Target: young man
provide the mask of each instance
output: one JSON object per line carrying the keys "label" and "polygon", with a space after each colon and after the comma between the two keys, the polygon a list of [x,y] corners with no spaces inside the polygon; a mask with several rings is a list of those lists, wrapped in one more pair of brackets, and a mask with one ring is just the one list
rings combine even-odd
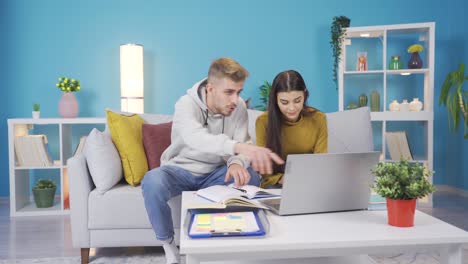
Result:
{"label": "young man", "polygon": [[[182,191],[193,191],[215,185],[229,184],[233,182],[237,185],[249,184],[258,186],[260,182],[260,177],[255,171],[262,173],[272,173],[272,162],[283,163],[280,157],[273,153],[269,149],[245,143],[249,138],[248,133],[248,118],[247,111],[244,101],[239,97],[248,73],[239,63],[229,58],[221,58],[216,60],[211,64],[208,74],[208,78],[197,83],[183,96],[176,103],[172,126],[171,145],[166,149],[161,158],[162,166],[147,172],[142,182],[142,187],[145,205],[149,218],[158,240],[162,240],[167,263],[179,263],[179,253],[174,241],[174,231],[170,208],[167,203],[172,197],[180,195]],[[253,169],[248,166],[251,162]]]}

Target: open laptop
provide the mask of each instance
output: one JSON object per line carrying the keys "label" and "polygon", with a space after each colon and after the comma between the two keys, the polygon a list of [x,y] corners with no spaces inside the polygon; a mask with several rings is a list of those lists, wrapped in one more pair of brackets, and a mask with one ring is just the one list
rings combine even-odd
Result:
{"label": "open laptop", "polygon": [[343,153],[335,154],[331,153],[323,154],[300,154],[288,155],[287,158],[283,183],[281,198],[262,200],[260,202],[269,208],[275,213],[281,215],[287,215],[332,212],[342,211],[363,210],[367,209],[370,195],[370,187],[373,181],[373,177],[371,170],[379,161],[380,152],[366,152],[364,153]]}

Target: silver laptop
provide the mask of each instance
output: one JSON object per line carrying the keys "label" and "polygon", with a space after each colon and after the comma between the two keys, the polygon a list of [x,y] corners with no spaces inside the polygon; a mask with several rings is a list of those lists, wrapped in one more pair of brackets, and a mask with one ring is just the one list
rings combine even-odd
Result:
{"label": "silver laptop", "polygon": [[380,152],[364,152],[366,153],[314,154],[300,154],[288,155],[287,158],[283,183],[281,198],[262,200],[260,202],[269,208],[275,213],[281,215],[287,215],[317,213],[345,211],[359,210],[363,210],[367,209],[370,195],[370,187],[373,181],[373,176],[370,171],[379,161]]}

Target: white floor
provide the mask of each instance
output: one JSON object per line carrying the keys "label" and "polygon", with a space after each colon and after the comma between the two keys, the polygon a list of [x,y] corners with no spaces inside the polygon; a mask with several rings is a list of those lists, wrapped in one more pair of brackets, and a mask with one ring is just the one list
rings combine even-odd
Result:
{"label": "white floor", "polygon": [[[11,259],[9,260],[20,259],[64,257],[76,257],[80,256],[80,250],[72,247],[69,216],[18,217],[14,218],[9,218],[9,209],[8,200],[0,199],[0,260]],[[458,227],[468,231],[468,197],[463,197],[447,192],[440,192],[434,195],[434,208],[418,208],[421,210]],[[147,253],[162,253],[162,247],[134,247],[130,248],[104,248],[91,250],[91,256],[141,255]],[[438,263],[429,255],[421,255],[420,257],[424,258],[423,262],[417,261],[414,259],[403,259],[406,257],[399,255],[394,256],[376,257],[378,263]],[[468,263],[466,255],[463,263]]]}

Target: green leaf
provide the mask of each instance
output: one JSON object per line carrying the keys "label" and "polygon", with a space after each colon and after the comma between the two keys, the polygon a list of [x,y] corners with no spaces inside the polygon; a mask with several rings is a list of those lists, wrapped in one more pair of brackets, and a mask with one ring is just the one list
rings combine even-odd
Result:
{"label": "green leaf", "polygon": [[[446,105],[447,111],[449,118],[449,130],[456,131],[460,123],[464,124],[464,129],[466,132],[467,121],[462,110],[462,105],[467,111],[466,102],[467,100],[464,98],[468,96],[467,91],[463,90],[463,85],[468,78],[468,76],[465,76],[465,64],[459,64],[458,70],[453,71],[447,74],[446,78],[442,86],[441,93],[439,99],[439,105]],[[460,96],[461,98],[461,104],[460,101]],[[453,122],[453,126],[451,125]]]}

